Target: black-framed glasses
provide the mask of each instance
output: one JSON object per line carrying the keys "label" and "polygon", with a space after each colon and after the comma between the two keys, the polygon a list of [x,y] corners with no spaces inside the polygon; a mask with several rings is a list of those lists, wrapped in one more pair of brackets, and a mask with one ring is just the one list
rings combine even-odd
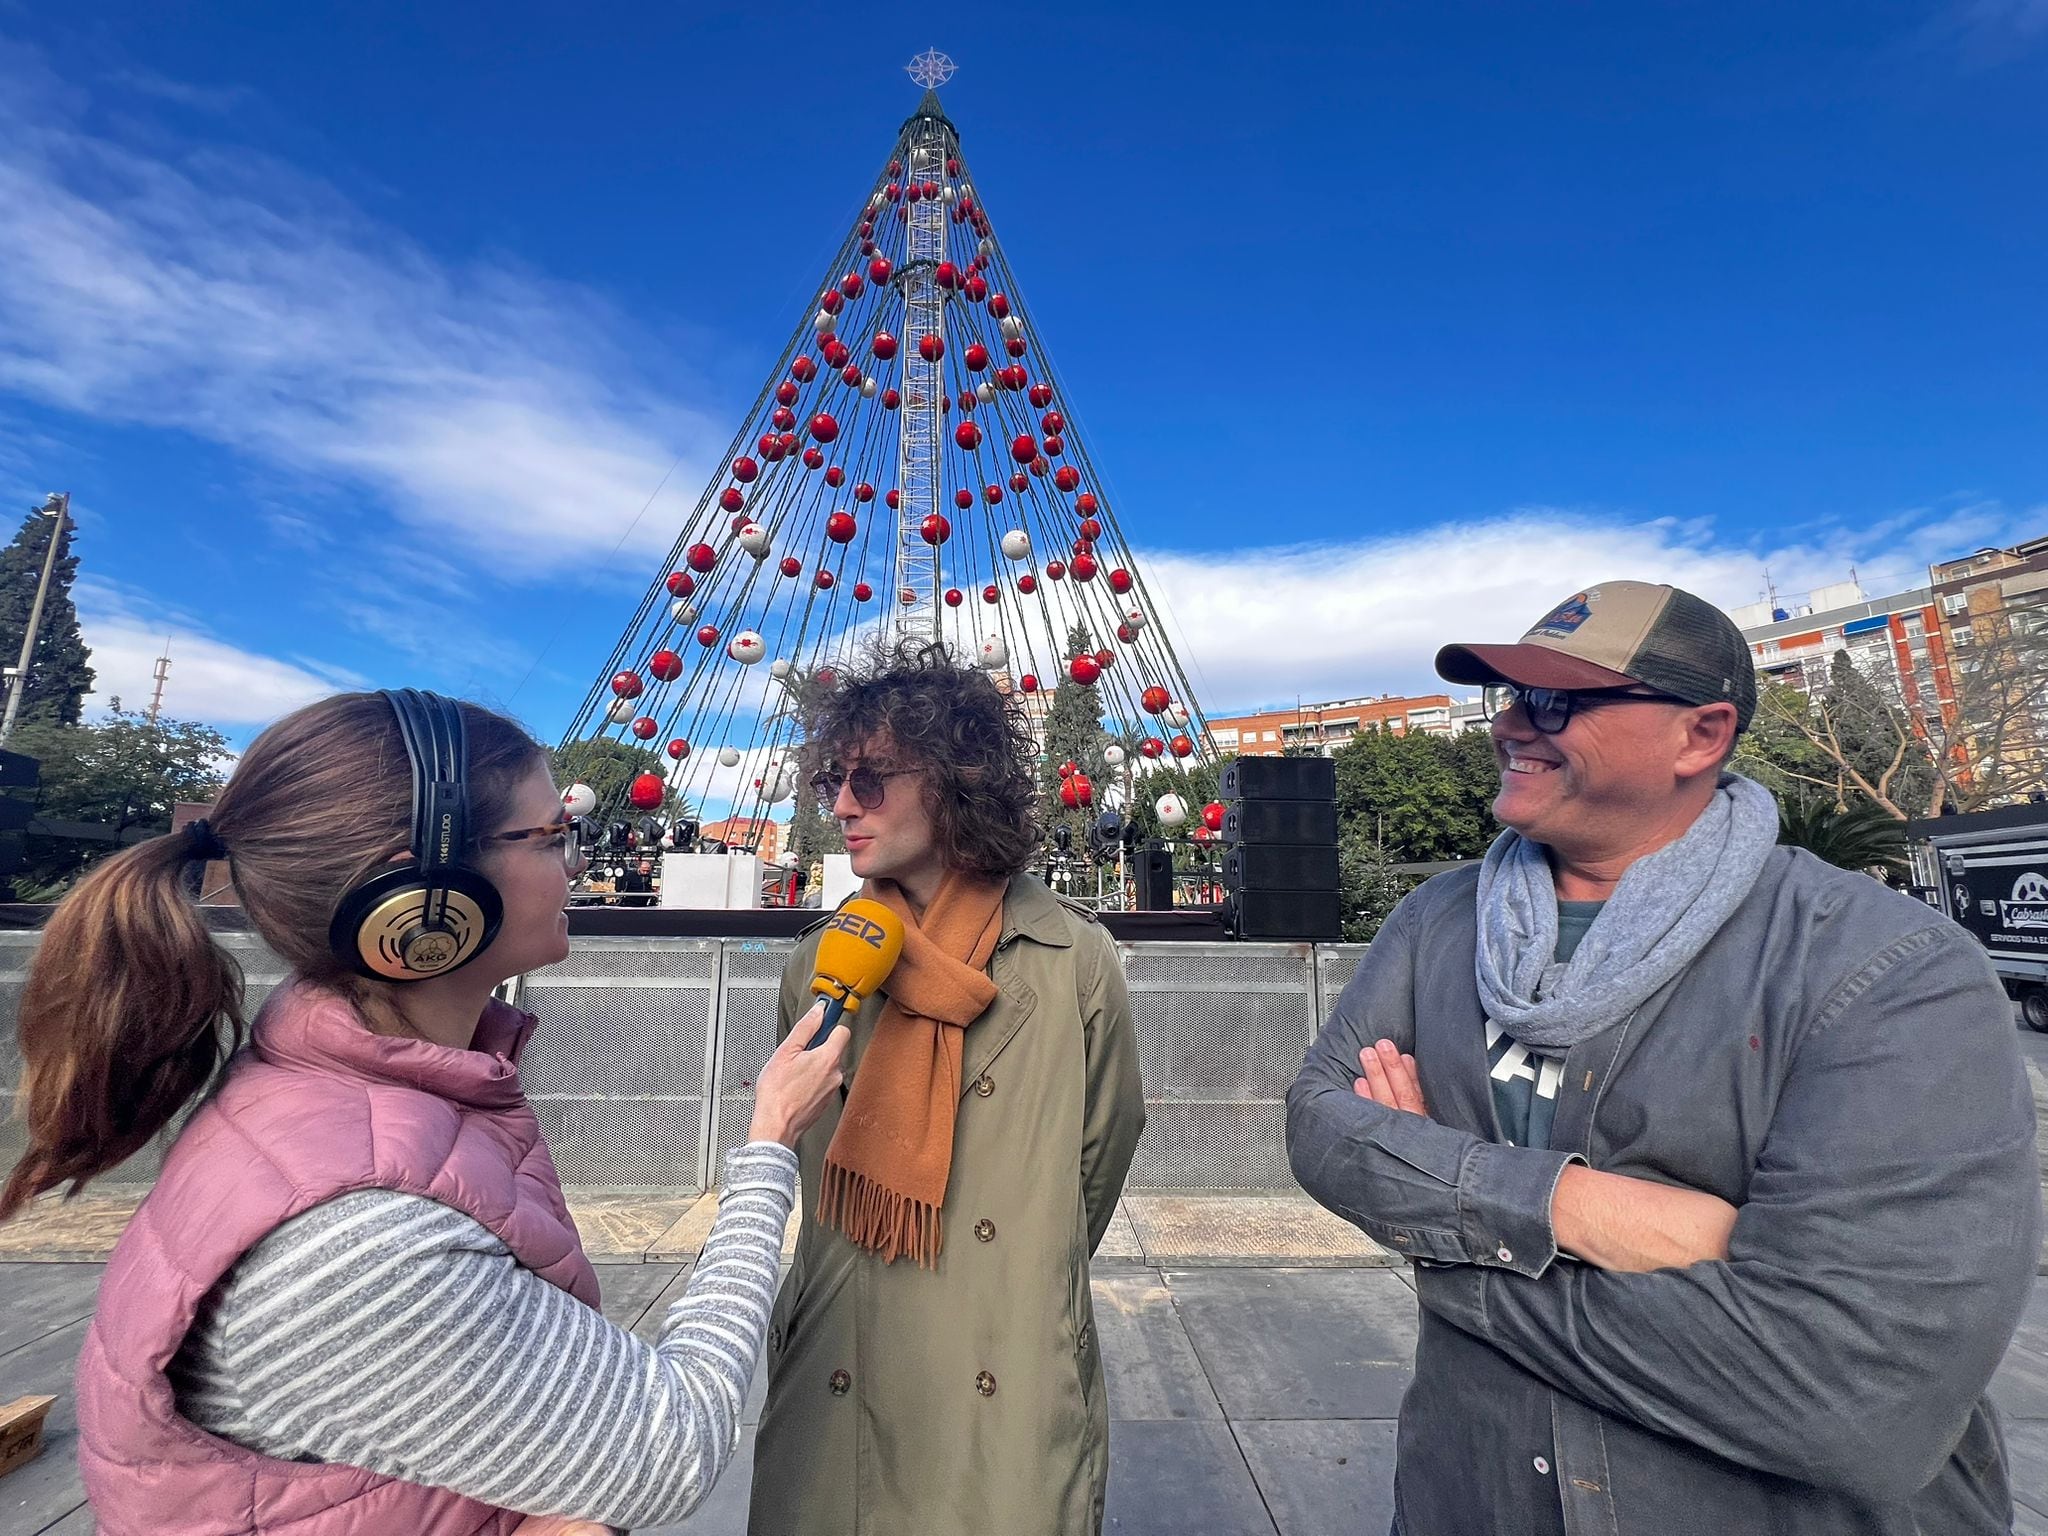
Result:
{"label": "black-framed glasses", "polygon": [[482,844],[531,842],[558,849],[565,869],[572,877],[580,872],[587,861],[587,844],[583,821],[579,818],[569,818],[538,826],[485,835],[477,840]]}
{"label": "black-framed glasses", "polygon": [[1577,710],[1612,702],[1635,701],[1687,702],[1669,694],[1650,690],[1622,688],[1571,690],[1498,683],[1485,686],[1482,693],[1482,711],[1490,722],[1512,706],[1519,704],[1532,727],[1543,734],[1557,734],[1563,730]]}
{"label": "black-framed glasses", "polygon": [[864,809],[875,809],[884,802],[887,781],[893,778],[918,773],[914,768],[881,770],[861,763],[850,770],[826,769],[813,776],[810,784],[821,806],[829,815],[836,803],[842,787],[850,788],[857,803]]}

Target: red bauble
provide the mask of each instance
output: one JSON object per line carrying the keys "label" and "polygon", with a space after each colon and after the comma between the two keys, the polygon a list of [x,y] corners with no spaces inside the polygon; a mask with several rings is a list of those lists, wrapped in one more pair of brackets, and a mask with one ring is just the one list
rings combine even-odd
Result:
{"label": "red bauble", "polygon": [[1048,436],[1056,436],[1064,432],[1065,428],[1064,418],[1060,412],[1049,410],[1042,416],[1040,424],[1042,432]]}
{"label": "red bauble", "polygon": [[1005,340],[1004,345],[1006,353],[1013,358],[1021,358],[1026,354],[1027,344],[1023,337],[1010,337]]}
{"label": "red bauble", "polygon": [[682,658],[672,649],[662,648],[653,653],[648,662],[647,669],[658,680],[664,682],[675,681],[683,671]]}
{"label": "red bauble", "polygon": [[799,397],[800,391],[797,383],[789,379],[785,379],[776,387],[775,398],[781,406],[793,406]]}
{"label": "red bauble", "polygon": [[793,578],[800,575],[803,567],[801,561],[793,556],[786,556],[778,563],[783,576]]}
{"label": "red bauble", "polygon": [[1105,647],[1094,654],[1099,666],[1106,670],[1111,666],[1115,658],[1115,653],[1110,649]]}
{"label": "red bauble", "polygon": [[840,282],[840,291],[848,298],[857,298],[863,291],[864,285],[860,275],[853,273],[848,273]]}
{"label": "red bauble", "polygon": [[1044,570],[1044,576],[1048,581],[1057,582],[1065,577],[1068,568],[1062,561],[1054,560],[1047,563]]}
{"label": "red bauble", "polygon": [[1227,812],[1227,806],[1221,802],[1211,802],[1203,807],[1201,818],[1203,827],[1211,833],[1221,833]]}
{"label": "red bauble", "polygon": [[667,753],[673,760],[680,761],[690,756],[691,746],[687,738],[675,738],[668,743],[666,749]]}
{"label": "red bauble", "polygon": [[696,638],[701,646],[708,648],[715,646],[719,641],[720,632],[718,627],[706,624],[696,632]]}
{"label": "red bauble", "polygon": [[1081,656],[1073,659],[1069,666],[1069,674],[1075,682],[1084,686],[1090,686],[1097,682],[1101,674],[1100,664],[1091,656]]}
{"label": "red bauble", "polygon": [[899,392],[893,388],[883,390],[881,397],[881,403],[884,409],[892,411],[898,409],[901,403],[901,398]]}
{"label": "red bauble", "polygon": [[865,504],[871,503],[875,495],[874,487],[870,484],[864,482],[855,486],[853,496],[857,503]]}
{"label": "red bauble", "polygon": [[1071,573],[1077,582],[1091,582],[1098,570],[1098,564],[1091,554],[1078,554],[1071,563]]}
{"label": "red bauble", "polygon": [[732,467],[732,475],[735,480],[743,484],[752,483],[759,475],[759,466],[754,458],[743,456],[736,459]]}
{"label": "red bauble", "polygon": [[834,574],[829,570],[820,568],[816,573],[814,579],[814,585],[819,590],[830,590],[835,582]]}
{"label": "red bauble", "polygon": [[850,387],[857,387],[862,383],[863,375],[861,368],[857,364],[849,362],[841,370],[840,375],[842,383]]}
{"label": "red bauble", "polygon": [[1084,517],[1093,517],[1099,510],[1099,503],[1093,493],[1084,493],[1076,498],[1075,507],[1076,512]]}
{"label": "red bauble", "polygon": [[841,369],[848,365],[852,358],[851,348],[835,336],[824,343],[821,351],[827,365],[835,369]]}
{"label": "red bauble", "polygon": [[951,261],[939,263],[934,272],[934,281],[938,287],[950,291],[958,285],[959,279],[958,269]]}
{"label": "red bauble", "polygon": [[990,505],[999,504],[1003,498],[1002,486],[991,483],[984,488],[983,496],[985,501]]}
{"label": "red bauble", "polygon": [[969,420],[956,425],[954,436],[957,446],[963,450],[972,452],[978,448],[982,440],[982,432],[978,425]]}
{"label": "red bauble", "polygon": [[825,462],[823,453],[817,447],[807,447],[802,453],[802,461],[807,469],[815,470],[821,467]]}
{"label": "red bauble", "polygon": [[990,315],[1000,320],[1008,315],[1010,311],[1010,305],[1006,295],[1000,292],[991,295],[987,301],[987,309]]}
{"label": "red bauble", "polygon": [[[791,364],[791,375],[799,384],[809,382],[816,376],[817,364],[808,356],[800,355]],[[784,401],[786,405],[794,401]]]}
{"label": "red bauble", "polygon": [[770,462],[777,460],[780,456],[778,438],[771,432],[763,435],[758,441],[757,449],[766,460]]}
{"label": "red bauble", "polygon": [[1134,641],[1135,636],[1128,623],[1119,623],[1116,633],[1120,641],[1128,645]]}
{"label": "red bauble", "polygon": [[935,362],[943,357],[945,349],[943,338],[935,334],[925,334],[919,338],[918,349],[921,358],[928,362]]}
{"label": "red bauble", "polygon": [[994,584],[990,584],[983,587],[982,594],[984,602],[990,604],[997,604],[1000,600],[1000,589]]}
{"label": "red bauble", "polygon": [[835,289],[827,289],[820,295],[820,306],[828,314],[837,316],[841,311],[844,304],[843,295]]}
{"label": "red bauble", "polygon": [[721,508],[728,512],[739,512],[744,506],[744,497],[741,491],[734,487],[729,487],[721,493],[719,500]]}
{"label": "red bauble", "polygon": [[964,286],[964,294],[969,301],[979,303],[986,299],[988,288],[986,281],[978,276],[970,276]]}
{"label": "red bauble", "polygon": [[1178,758],[1186,758],[1194,753],[1194,744],[1188,736],[1183,734],[1174,736],[1169,744],[1170,749],[1173,755]]}
{"label": "red bauble", "polygon": [[1054,483],[1060,491],[1070,493],[1077,489],[1080,483],[1079,471],[1071,465],[1061,465],[1054,475]]}
{"label": "red bauble", "polygon": [[650,811],[661,806],[665,797],[665,783],[658,774],[644,773],[635,778],[629,790],[629,799],[634,808]]}
{"label": "red bauble", "polygon": [[819,443],[829,443],[835,440],[839,434],[840,428],[835,418],[829,414],[820,412],[810,420],[809,431],[813,440]]}
{"label": "red bauble", "polygon": [[1029,378],[1027,370],[1020,364],[1013,364],[1000,370],[1000,377],[1004,387],[1012,391],[1024,390]]}
{"label": "red bauble", "polygon": [[830,487],[836,489],[844,485],[845,473],[841,466],[833,465],[826,469],[824,477],[826,484]]}
{"label": "red bauble", "polygon": [[770,422],[779,432],[786,432],[794,426],[796,419],[793,411],[783,406],[779,406],[771,413]]}
{"label": "red bauble", "polygon": [[1030,482],[1027,476],[1021,471],[1013,474],[1009,482],[1012,489],[1020,494],[1029,491]]}
{"label": "red bauble", "polygon": [[1171,700],[1170,692],[1164,687],[1159,685],[1151,685],[1144,689],[1141,696],[1142,706],[1149,712],[1157,714],[1169,707]]}
{"label": "red bauble", "polygon": [[622,699],[636,698],[643,692],[644,683],[637,673],[630,671],[621,671],[612,677],[611,686],[616,696]]}
{"label": "red bauble", "polygon": [[1133,577],[1127,569],[1119,567],[1109,571],[1107,579],[1112,590],[1120,594],[1128,593],[1133,587]]}
{"label": "red bauble", "polygon": [[1035,674],[1025,673],[1019,679],[1019,688],[1026,693],[1035,693],[1039,687],[1039,681]]}
{"label": "red bauble", "polygon": [[826,537],[832,542],[843,544],[850,542],[857,535],[858,527],[856,519],[849,513],[842,511],[836,511],[828,516],[825,526]]}
{"label": "red bauble", "polygon": [[1165,743],[1157,737],[1148,737],[1141,742],[1139,750],[1144,757],[1155,759],[1160,757],[1165,750]]}
{"label": "red bauble", "polygon": [[1102,525],[1096,518],[1085,518],[1078,526],[1078,536],[1082,539],[1092,543],[1100,538],[1102,533]]}
{"label": "red bauble", "polygon": [[1010,447],[1012,457],[1018,464],[1028,464],[1037,456],[1037,446],[1035,438],[1028,434],[1022,434],[1015,438]]}
{"label": "red bauble", "polygon": [[900,490],[892,489],[885,494],[885,504],[891,510],[900,510],[900,503],[901,497]]}
{"label": "red bauble", "polygon": [[701,574],[712,570],[716,562],[716,553],[710,545],[703,543],[691,545],[686,553],[686,562],[692,570]]}
{"label": "red bauble", "polygon": [[976,343],[969,346],[963,354],[963,362],[970,371],[979,372],[985,369],[990,361],[989,353],[983,345]]}
{"label": "red bauble", "polygon": [[964,595],[959,589],[949,588],[944,592],[944,602],[948,607],[959,607],[964,599]]}
{"label": "red bauble", "polygon": [[1052,404],[1054,393],[1050,385],[1042,382],[1031,387],[1027,397],[1034,408],[1044,409]]}
{"label": "red bauble", "polygon": [[952,530],[950,521],[941,514],[932,513],[922,519],[919,530],[921,538],[928,544],[936,546],[944,543],[950,536]]}
{"label": "red bauble", "polygon": [[878,255],[869,263],[868,274],[871,281],[878,286],[888,282],[893,272],[893,266],[887,258]]}
{"label": "red bauble", "polygon": [[1084,808],[1092,804],[1092,785],[1085,775],[1077,773],[1064,779],[1060,788],[1060,798],[1063,804],[1070,809]]}
{"label": "red bauble", "polygon": [[1064,439],[1060,435],[1047,436],[1043,441],[1043,449],[1048,457],[1056,458],[1062,456],[1064,449]]}
{"label": "red bauble", "polygon": [[682,571],[675,571],[668,576],[665,583],[668,591],[676,597],[688,597],[695,590],[695,580],[689,573]]}
{"label": "red bauble", "polygon": [[650,716],[640,716],[633,720],[630,727],[632,735],[641,740],[651,740],[659,731],[659,722]]}
{"label": "red bauble", "polygon": [[873,590],[871,585],[863,581],[855,584],[852,590],[855,601],[865,603],[873,598]]}
{"label": "red bauble", "polygon": [[964,487],[955,492],[954,498],[957,508],[964,511],[972,508],[974,501],[973,494]]}
{"label": "red bauble", "polygon": [[897,353],[899,344],[896,338],[890,333],[885,331],[876,333],[871,342],[871,351],[876,358],[885,361],[893,359]]}
{"label": "red bauble", "polygon": [[1027,573],[1018,578],[1017,586],[1020,593],[1028,596],[1037,590],[1037,579],[1032,575]]}

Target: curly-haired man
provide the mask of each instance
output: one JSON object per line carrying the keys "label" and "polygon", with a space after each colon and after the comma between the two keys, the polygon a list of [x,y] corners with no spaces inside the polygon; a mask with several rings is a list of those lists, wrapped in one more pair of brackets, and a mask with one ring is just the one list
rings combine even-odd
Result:
{"label": "curly-haired man", "polygon": [[[1038,845],[1030,737],[1018,713],[983,672],[956,666],[939,645],[902,648],[823,687],[806,708],[806,758],[821,805],[839,821],[864,895],[891,906],[907,924],[903,956],[880,994],[853,1019],[844,1105],[827,1111],[798,1146],[807,1206],[794,1263],[770,1324],[768,1396],[757,1436],[750,1530],[757,1536],[892,1531],[972,1531],[978,1536],[1062,1536],[1101,1529],[1108,1451],[1105,1387],[1090,1306],[1089,1259],[1107,1229],[1145,1119],[1126,988],[1112,941],[1085,911],[1065,905],[1023,869]],[[818,942],[815,930],[799,944],[782,976],[780,1030],[805,1013]]]}

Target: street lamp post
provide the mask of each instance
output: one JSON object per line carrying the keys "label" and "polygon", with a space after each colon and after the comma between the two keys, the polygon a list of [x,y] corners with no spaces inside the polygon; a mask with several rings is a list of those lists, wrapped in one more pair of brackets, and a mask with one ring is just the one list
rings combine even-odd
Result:
{"label": "street lamp post", "polygon": [[17,666],[7,671],[8,686],[4,716],[0,716],[0,746],[4,746],[15,728],[60,544],[67,525],[70,496],[68,492],[54,492],[49,495],[41,512],[56,519],[36,594],[28,621]]}

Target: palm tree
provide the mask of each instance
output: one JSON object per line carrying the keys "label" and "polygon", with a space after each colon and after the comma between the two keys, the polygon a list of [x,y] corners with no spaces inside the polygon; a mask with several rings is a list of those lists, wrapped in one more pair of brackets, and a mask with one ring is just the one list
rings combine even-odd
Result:
{"label": "palm tree", "polygon": [[1903,879],[1908,865],[1905,824],[1882,807],[1861,798],[1847,803],[1821,796],[1800,793],[1779,799],[1780,844],[1802,848],[1836,867],[1875,874],[1894,883]]}

